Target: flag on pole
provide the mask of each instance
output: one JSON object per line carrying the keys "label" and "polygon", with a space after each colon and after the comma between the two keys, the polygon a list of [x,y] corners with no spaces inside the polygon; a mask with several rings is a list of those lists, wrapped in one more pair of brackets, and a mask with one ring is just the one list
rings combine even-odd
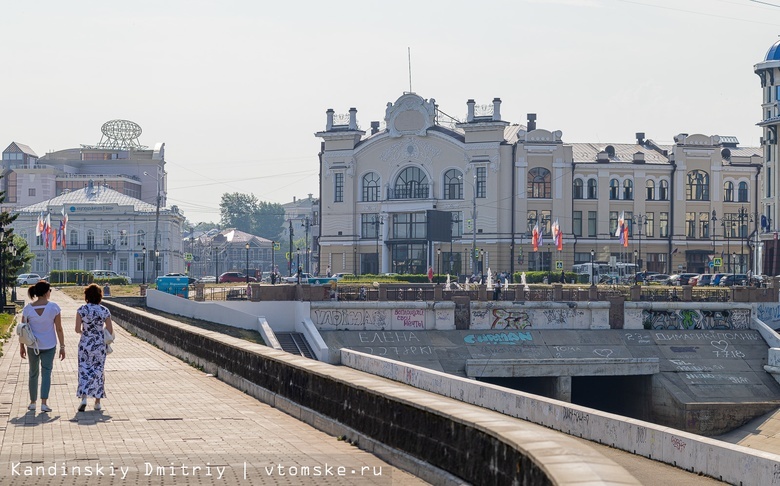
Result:
{"label": "flag on pole", "polygon": [[620,242],[624,247],[628,247],[628,226],[625,221],[624,212],[622,212],[618,220],[617,229],[615,235],[620,238]]}
{"label": "flag on pole", "polygon": [[58,234],[56,229],[52,229],[51,231],[52,235],[51,240],[51,249],[56,251],[57,247],[57,240]]}
{"label": "flag on pole", "polygon": [[37,223],[36,226],[36,237],[40,237],[43,233],[43,229],[44,221],[43,213],[40,213],[38,217]]}
{"label": "flag on pole", "polygon": [[59,241],[58,241],[60,246],[64,249],[66,247],[65,228],[66,223],[65,220],[61,220],[60,223],[60,227],[58,233],[57,233]]}
{"label": "flag on pole", "polygon": [[[61,225],[61,230],[63,234],[63,235],[67,233],[67,229],[68,217],[67,213],[65,212],[65,208],[63,207],[61,212],[63,217],[62,216]],[[64,242],[64,238],[63,236],[63,240]]]}
{"label": "flag on pole", "polygon": [[558,220],[557,219],[553,225],[552,229],[553,241],[558,251],[562,251],[563,247],[563,242],[562,237],[563,233],[560,227]]}
{"label": "flag on pole", "polygon": [[538,251],[538,247],[543,244],[542,235],[539,226],[538,221],[533,229],[532,234],[532,243],[534,252]]}

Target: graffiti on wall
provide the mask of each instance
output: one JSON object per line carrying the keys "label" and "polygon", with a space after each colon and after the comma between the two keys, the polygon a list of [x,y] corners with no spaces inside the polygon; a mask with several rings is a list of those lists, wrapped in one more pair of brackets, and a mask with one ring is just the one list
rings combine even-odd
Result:
{"label": "graffiti on wall", "polygon": [[531,326],[529,315],[525,310],[492,309],[493,321],[490,328],[493,329],[519,329],[521,330]]}
{"label": "graffiti on wall", "polygon": [[642,319],[645,329],[664,330],[694,330],[709,329],[713,330],[744,329],[749,329],[750,309],[737,309],[709,310],[705,311],[693,309],[679,309],[677,310],[643,310]]}
{"label": "graffiti on wall", "polygon": [[387,317],[385,311],[365,309],[354,309],[350,310],[338,309],[316,309],[312,311],[312,319],[315,325],[320,326],[328,326],[336,328],[362,327],[367,326],[383,329],[388,327]]}

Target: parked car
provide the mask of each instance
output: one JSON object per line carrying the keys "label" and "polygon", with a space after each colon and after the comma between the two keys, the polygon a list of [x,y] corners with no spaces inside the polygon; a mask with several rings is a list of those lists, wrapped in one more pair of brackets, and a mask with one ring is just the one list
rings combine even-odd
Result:
{"label": "parked car", "polygon": [[646,280],[649,283],[655,283],[666,284],[670,277],[668,274],[662,274],[658,273],[660,274],[656,274],[648,276]]}
{"label": "parked car", "polygon": [[689,285],[689,280],[693,277],[699,276],[698,274],[692,273],[683,273],[679,274],[676,274],[669,277],[668,285]]}
{"label": "parked car", "polygon": [[40,275],[32,273],[26,273],[18,276],[16,281],[17,285],[32,285],[36,283],[41,280]]}
{"label": "parked car", "polygon": [[710,285],[714,286],[718,286],[720,282],[721,279],[728,274],[724,273],[716,273],[712,278]]}
{"label": "parked car", "polygon": [[232,283],[239,282],[237,283],[245,282],[257,282],[256,278],[246,275],[240,272],[226,272],[221,274],[219,278],[219,283]]}
{"label": "parked car", "polygon": [[340,280],[344,278],[345,277],[352,277],[356,276],[352,273],[337,273],[332,276],[337,280]]}
{"label": "parked car", "polygon": [[725,274],[725,276],[721,278],[719,282],[719,286],[745,285],[747,285],[748,279],[747,274]]}
{"label": "parked car", "polygon": [[647,281],[650,276],[659,274],[657,273],[659,272],[644,271],[646,272],[642,272],[636,273],[635,277],[635,281],[638,282],[642,282]]}
{"label": "parked car", "polygon": [[714,276],[713,274],[702,274],[698,277],[696,285],[699,286],[707,286],[711,285],[712,280]]}
{"label": "parked car", "polygon": [[216,277],[214,276],[204,276],[196,280],[199,283],[216,283]]}
{"label": "parked car", "polygon": [[[288,276],[282,277],[282,282],[289,283],[297,283],[297,274],[294,272],[292,276]],[[309,278],[315,278],[315,276],[309,273],[301,273],[301,283],[308,283]]]}
{"label": "parked car", "polygon": [[130,279],[127,277],[119,274],[113,271],[107,270],[93,270],[91,272],[95,279],[121,279],[126,284],[130,284]]}
{"label": "parked car", "polygon": [[169,273],[165,275],[166,277],[170,276],[183,277],[187,277],[188,279],[188,284],[192,285],[193,284],[197,282],[197,279],[194,278],[182,273]]}

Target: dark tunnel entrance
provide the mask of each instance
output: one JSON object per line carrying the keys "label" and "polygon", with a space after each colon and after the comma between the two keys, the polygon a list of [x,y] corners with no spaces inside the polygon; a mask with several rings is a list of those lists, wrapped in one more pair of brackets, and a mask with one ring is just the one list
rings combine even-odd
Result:
{"label": "dark tunnel entrance", "polygon": [[[650,420],[652,405],[652,375],[635,375],[631,376],[576,376],[571,379],[571,403],[640,420]],[[516,377],[514,378],[479,378],[480,381],[550,398],[554,398],[557,378],[551,377]]]}

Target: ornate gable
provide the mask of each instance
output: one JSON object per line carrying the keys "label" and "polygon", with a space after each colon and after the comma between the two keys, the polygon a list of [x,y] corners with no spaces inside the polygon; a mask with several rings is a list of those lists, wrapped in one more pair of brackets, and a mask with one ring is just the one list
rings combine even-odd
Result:
{"label": "ornate gable", "polygon": [[434,126],[435,110],[435,100],[426,101],[421,97],[413,93],[406,93],[397,100],[395,104],[388,102],[385,117],[386,126],[391,137],[401,137],[407,135],[411,135],[426,136],[428,128]]}

